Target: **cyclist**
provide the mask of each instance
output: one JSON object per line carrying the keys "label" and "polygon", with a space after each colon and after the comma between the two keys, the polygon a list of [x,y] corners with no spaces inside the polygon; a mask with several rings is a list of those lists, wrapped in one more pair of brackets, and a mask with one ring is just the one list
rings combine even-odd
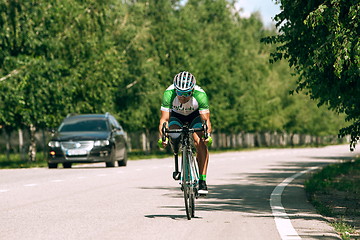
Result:
{"label": "cyclist", "polygon": [[[209,155],[207,144],[213,142],[210,136],[211,130],[210,114],[207,95],[203,89],[196,85],[196,78],[190,73],[185,71],[179,73],[174,77],[173,84],[171,85],[165,90],[161,107],[161,116],[159,128],[162,140],[162,127],[164,122],[166,122],[169,129],[180,129],[183,124],[189,124],[189,128],[200,128],[202,125],[202,120],[206,120],[209,137],[204,139],[204,132],[197,132],[193,134],[193,137],[197,154],[196,158],[199,166],[199,194],[206,195],[208,191],[206,183],[206,177]],[[176,159],[178,154],[180,142],[180,133],[169,133],[170,143]],[[180,172],[174,172],[173,176],[175,180],[180,180]],[[164,149],[168,145],[168,140],[164,141],[160,140],[159,141]]]}

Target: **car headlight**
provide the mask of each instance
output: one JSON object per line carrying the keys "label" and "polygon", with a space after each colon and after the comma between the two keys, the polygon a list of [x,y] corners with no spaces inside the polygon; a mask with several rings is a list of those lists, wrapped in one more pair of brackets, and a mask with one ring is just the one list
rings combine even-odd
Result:
{"label": "car headlight", "polygon": [[48,146],[52,148],[56,147],[60,147],[60,142],[56,141],[50,141],[48,144]]}
{"label": "car headlight", "polygon": [[94,146],[101,146],[101,147],[109,145],[109,140],[97,140],[95,141],[94,142]]}

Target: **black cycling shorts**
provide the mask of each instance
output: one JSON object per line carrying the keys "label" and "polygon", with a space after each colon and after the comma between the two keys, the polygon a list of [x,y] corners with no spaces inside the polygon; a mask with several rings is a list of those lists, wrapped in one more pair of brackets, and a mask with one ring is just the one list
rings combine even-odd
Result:
{"label": "black cycling shorts", "polygon": [[200,115],[199,111],[195,111],[189,115],[188,116],[182,115],[178,113],[172,111],[170,115],[169,122],[169,127],[174,124],[180,126],[178,127],[182,127],[184,124],[189,126],[189,128],[201,128],[202,126],[201,118]]}

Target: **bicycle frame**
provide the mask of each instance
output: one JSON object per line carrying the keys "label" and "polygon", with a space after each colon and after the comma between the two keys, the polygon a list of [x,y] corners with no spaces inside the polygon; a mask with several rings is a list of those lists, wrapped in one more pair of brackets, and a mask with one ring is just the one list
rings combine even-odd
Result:
{"label": "bicycle frame", "polygon": [[181,181],[182,181],[188,166],[190,170],[190,175],[188,179],[185,180],[188,186],[189,185],[190,185],[195,188],[197,187],[199,179],[199,176],[197,164],[194,159],[194,156],[191,147],[190,138],[189,134],[190,135],[191,131],[188,130],[190,129],[186,129],[187,127],[188,126],[184,126],[183,130],[182,149],[182,154],[181,173],[182,171],[181,177]]}

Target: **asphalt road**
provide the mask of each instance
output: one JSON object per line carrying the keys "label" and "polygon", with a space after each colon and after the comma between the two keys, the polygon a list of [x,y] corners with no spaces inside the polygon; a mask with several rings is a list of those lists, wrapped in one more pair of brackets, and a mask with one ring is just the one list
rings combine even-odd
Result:
{"label": "asphalt road", "polygon": [[172,158],[133,161],[129,161],[127,167],[105,168],[105,164],[95,164],[79,165],[69,169],[48,169],[44,168],[28,169],[0,170],[0,239],[121,239],[252,239],[341,239],[321,216],[317,215],[311,204],[307,202],[302,184],[309,173],[301,172],[319,166],[344,159],[349,160],[358,154],[356,151],[351,153],[348,145],[320,148],[280,149],[269,149],[215,154],[211,153],[207,179],[209,193],[207,197],[196,201],[196,217],[189,221],[186,217],[180,184],[172,179],[173,163]]}

